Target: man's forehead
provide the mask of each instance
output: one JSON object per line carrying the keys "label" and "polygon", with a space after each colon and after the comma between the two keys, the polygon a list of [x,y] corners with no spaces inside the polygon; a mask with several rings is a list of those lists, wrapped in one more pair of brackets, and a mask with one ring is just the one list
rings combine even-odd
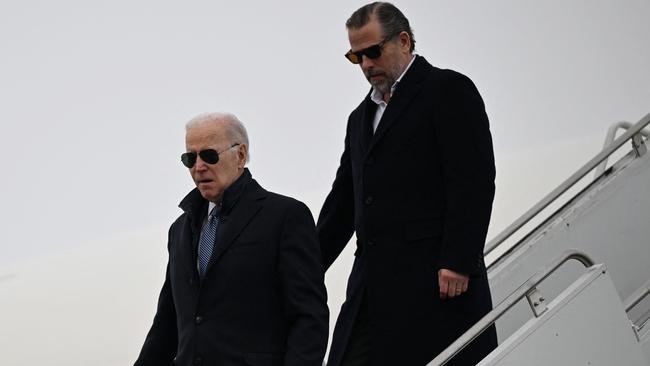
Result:
{"label": "man's forehead", "polygon": [[359,28],[348,29],[348,36],[350,44],[353,50],[363,49],[364,48],[378,43],[383,40],[382,30],[381,26],[374,16],[372,16],[368,23],[363,26]]}
{"label": "man's forehead", "polygon": [[199,144],[197,145],[219,144],[226,140],[226,136],[224,124],[207,123],[191,127],[186,133],[186,145],[192,145]]}

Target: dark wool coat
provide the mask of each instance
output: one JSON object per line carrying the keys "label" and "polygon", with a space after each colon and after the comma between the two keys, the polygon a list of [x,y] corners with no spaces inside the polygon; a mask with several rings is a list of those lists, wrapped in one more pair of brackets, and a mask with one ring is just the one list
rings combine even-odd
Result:
{"label": "dark wool coat", "polygon": [[310,211],[299,201],[266,191],[255,182],[247,169],[236,183],[225,190],[215,248],[204,279],[199,279],[197,268],[197,247],[202,223],[207,213],[207,202],[195,188],[179,205],[185,211],[170,228],[168,245],[169,259],[166,277],[160,296],[156,316],[135,366],[189,365],[222,366],[250,365],[321,366],[327,345],[328,329],[328,314],[325,289],[315,226]]}
{"label": "dark wool coat", "polygon": [[[344,150],[334,183],[319,216],[318,227],[324,266],[329,267],[356,231],[357,239],[356,257],[349,279],[346,298],[336,325],[328,366],[338,366],[344,353],[359,308],[362,292],[366,292],[370,322],[372,366],[392,365],[423,366],[491,309],[491,299],[483,257],[483,249],[493,201],[495,172],[492,142],[483,101],[471,80],[457,72],[435,68],[419,55],[398,84],[374,135],[371,126],[377,106],[368,96],[349,116]],[[468,291],[457,298],[442,301],[439,297],[437,273],[442,267],[470,275]],[[493,326],[450,365],[473,365],[496,346],[496,333]]]}

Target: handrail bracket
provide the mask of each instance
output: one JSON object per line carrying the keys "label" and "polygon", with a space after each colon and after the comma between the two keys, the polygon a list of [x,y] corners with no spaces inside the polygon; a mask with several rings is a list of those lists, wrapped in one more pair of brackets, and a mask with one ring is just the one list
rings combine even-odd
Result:
{"label": "handrail bracket", "polygon": [[637,133],[633,135],[632,140],[632,146],[635,152],[637,157],[639,157],[643,156],[647,152],[647,148],[643,137],[641,133]]}
{"label": "handrail bracket", "polygon": [[531,289],[526,293],[526,297],[531,308],[535,316],[535,317],[539,317],[547,311],[548,309],[545,302],[546,300],[536,286]]}

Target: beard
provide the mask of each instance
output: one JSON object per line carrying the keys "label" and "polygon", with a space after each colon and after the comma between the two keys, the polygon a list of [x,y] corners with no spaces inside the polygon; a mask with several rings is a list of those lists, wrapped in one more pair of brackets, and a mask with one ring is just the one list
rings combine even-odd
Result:
{"label": "beard", "polygon": [[[390,94],[392,87],[402,71],[399,65],[395,65],[391,70],[385,70],[377,68],[373,68],[365,71],[364,72],[366,78],[372,86],[383,94]],[[380,76],[382,77],[373,79],[373,76]]]}
{"label": "beard", "polygon": [[384,76],[384,78],[376,80],[371,79],[369,75],[367,78],[370,84],[376,89],[383,94],[386,94],[390,93],[392,85],[394,84],[395,80],[386,76]]}

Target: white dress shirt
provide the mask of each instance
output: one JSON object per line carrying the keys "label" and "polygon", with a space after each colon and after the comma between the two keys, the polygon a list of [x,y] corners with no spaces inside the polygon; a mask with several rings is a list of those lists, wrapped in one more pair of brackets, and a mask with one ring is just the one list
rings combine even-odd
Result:
{"label": "white dress shirt", "polygon": [[[371,100],[377,104],[378,106],[376,113],[373,120],[373,133],[375,132],[386,108],[388,103],[383,100],[383,94],[373,86],[373,90],[371,94]],[[391,98],[398,84],[410,67],[415,59],[417,55],[413,55],[411,60],[402,73],[394,83],[391,87],[390,94]]]}

